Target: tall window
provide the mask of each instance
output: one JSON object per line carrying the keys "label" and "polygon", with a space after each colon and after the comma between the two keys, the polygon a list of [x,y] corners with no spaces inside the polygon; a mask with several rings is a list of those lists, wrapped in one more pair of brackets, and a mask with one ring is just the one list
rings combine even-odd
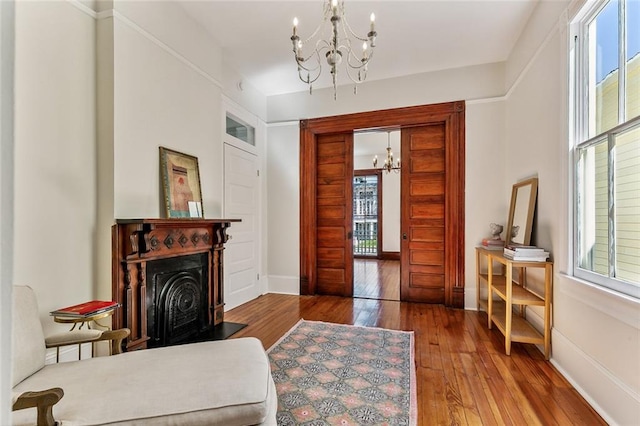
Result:
{"label": "tall window", "polygon": [[640,299],[640,2],[636,0],[610,0],[587,4],[573,23],[572,34],[575,42],[571,62],[573,96],[572,103],[572,136],[575,171],[574,272],[576,276]]}

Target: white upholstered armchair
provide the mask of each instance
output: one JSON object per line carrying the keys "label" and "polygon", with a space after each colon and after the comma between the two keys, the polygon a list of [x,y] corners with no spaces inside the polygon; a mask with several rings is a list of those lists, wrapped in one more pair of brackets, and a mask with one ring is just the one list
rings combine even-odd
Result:
{"label": "white upholstered armchair", "polygon": [[[46,346],[34,292],[30,287],[13,286],[13,347],[12,352],[13,374],[13,425],[24,425],[63,425],[133,424],[140,425],[276,425],[277,398],[268,359],[260,341],[253,338],[245,338],[189,344],[130,352],[112,356],[45,365]],[[112,353],[119,353],[122,341],[128,334],[128,329],[101,332],[89,341],[112,340]],[[62,339],[62,344],[80,343],[76,340]]]}

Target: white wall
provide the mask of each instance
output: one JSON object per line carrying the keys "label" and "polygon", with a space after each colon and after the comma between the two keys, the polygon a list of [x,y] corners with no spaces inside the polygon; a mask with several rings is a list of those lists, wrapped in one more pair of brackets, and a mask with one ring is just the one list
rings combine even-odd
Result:
{"label": "white wall", "polygon": [[267,186],[268,204],[267,209],[268,253],[269,292],[276,293],[299,294],[300,264],[299,252],[300,242],[299,196],[300,192],[299,167],[299,126],[297,121],[288,123],[274,124],[268,126],[267,141]]}
{"label": "white wall", "polygon": [[[638,302],[592,286],[569,277],[572,268],[570,252],[571,201],[569,189],[571,185],[569,167],[567,62],[569,41],[566,14],[552,2],[541,2],[518,43],[506,69],[519,68],[525,70],[517,79],[506,100],[506,182],[513,182],[536,174],[539,180],[536,231],[533,243],[549,249],[554,259],[553,328],[552,333],[552,361],[605,419],[612,424],[637,424],[640,420],[640,328],[638,313],[640,306]],[[522,50],[528,53],[527,65],[523,66]],[[532,40],[539,41],[532,50]]]}
{"label": "white wall", "polygon": [[[115,197],[114,214],[116,218],[159,217],[161,213],[159,200],[160,186],[158,167],[158,147],[163,146],[198,157],[205,217],[220,217],[222,197],[222,145],[219,138],[222,131],[221,114],[221,52],[198,25],[194,25],[178,5],[170,2],[117,2],[114,17],[114,191]],[[168,18],[173,25],[166,25]]]}
{"label": "white wall", "polygon": [[[251,111],[253,115],[257,116],[262,122],[266,122],[267,116],[267,98],[257,90],[252,84],[241,77],[234,69],[223,63],[222,80],[223,93],[234,102],[246,110]],[[223,58],[226,56],[223,50]]]}
{"label": "white wall", "polygon": [[308,91],[267,97],[268,123],[336,115],[358,112],[463,100],[483,99],[504,94],[504,63],[496,63],[418,74],[395,79],[378,80],[364,83],[359,86],[357,95],[353,95],[353,87],[349,85],[338,88],[338,101],[333,101],[333,89],[314,89],[311,96]]}
{"label": "white wall", "polygon": [[14,284],[32,285],[38,298],[45,331],[56,328],[47,313],[59,307],[92,299],[95,276],[93,265],[93,245],[96,229],[96,195],[95,34],[95,20],[68,2],[16,2],[15,113],[15,225]]}
{"label": "white wall", "polygon": [[12,298],[13,262],[13,228],[14,166],[13,162],[14,142],[14,92],[14,18],[15,4],[11,1],[2,1],[0,5],[0,424],[8,424],[10,419],[11,359],[12,341],[11,334]]}
{"label": "white wall", "polygon": [[[268,143],[269,187],[268,191],[271,201],[291,197],[290,191],[296,191],[295,196],[299,197],[299,174],[287,173],[287,178],[271,180],[273,167],[282,167],[284,160],[291,170],[299,166],[299,136],[297,120],[301,119],[407,106],[462,100],[467,100],[466,119],[466,179],[465,268],[467,272],[465,280],[465,307],[475,309],[475,267],[474,246],[489,234],[489,224],[493,222],[504,223],[508,212],[508,201],[504,199],[511,186],[504,183],[504,109],[502,105],[504,64],[490,64],[440,72],[435,72],[395,79],[365,83],[359,87],[358,94],[354,96],[348,87],[340,89],[338,101],[333,101],[332,89],[314,90],[313,95],[306,92],[268,97],[267,101],[269,121],[282,121],[277,128],[277,136],[270,131]],[[270,249],[269,266],[270,276],[282,269],[279,262],[299,263],[299,227],[293,225],[299,223],[299,203],[271,203],[268,208]],[[299,294],[299,276],[287,280],[288,286],[284,292]]]}

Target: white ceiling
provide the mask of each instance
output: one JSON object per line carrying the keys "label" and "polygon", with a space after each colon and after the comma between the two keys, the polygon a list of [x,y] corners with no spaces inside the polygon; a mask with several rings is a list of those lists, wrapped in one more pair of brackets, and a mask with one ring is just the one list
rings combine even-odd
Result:
{"label": "white ceiling", "polygon": [[[508,56],[538,0],[475,0],[371,1],[345,0],[346,17],[356,34],[363,35],[369,30],[369,18],[371,11],[376,14],[377,47],[369,68],[368,80],[384,79],[430,71],[504,61]],[[215,0],[201,1],[181,0],[184,10],[203,26],[219,43],[224,50],[225,60],[266,96],[308,90],[307,86],[298,79],[290,40],[293,17],[299,18],[298,33],[302,39],[309,37],[322,20],[323,0],[265,1],[225,1]],[[348,84],[349,80],[343,70],[338,79],[338,84]],[[314,88],[331,86],[328,78],[314,84]],[[323,73],[330,74],[325,66]]]}

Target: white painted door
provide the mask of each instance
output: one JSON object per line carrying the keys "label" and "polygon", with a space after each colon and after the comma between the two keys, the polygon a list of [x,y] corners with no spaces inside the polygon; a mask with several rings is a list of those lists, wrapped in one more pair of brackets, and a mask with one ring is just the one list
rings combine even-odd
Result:
{"label": "white painted door", "polygon": [[225,245],[224,260],[225,281],[224,290],[225,310],[231,309],[261,295],[261,288],[259,284],[259,239],[260,235],[259,224],[259,195],[258,156],[225,143],[224,148],[224,217],[231,219],[241,219],[241,222],[233,222],[227,232],[230,238]]}

